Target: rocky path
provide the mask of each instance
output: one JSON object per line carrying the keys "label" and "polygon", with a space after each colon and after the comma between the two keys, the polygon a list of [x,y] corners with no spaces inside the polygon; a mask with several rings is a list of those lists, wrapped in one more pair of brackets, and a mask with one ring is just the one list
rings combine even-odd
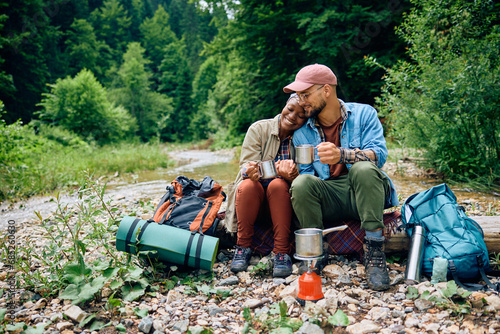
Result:
{"label": "rocky path", "polygon": [[[155,288],[135,301],[122,300],[119,308],[110,309],[106,306],[112,297],[108,289],[101,290],[92,301],[80,306],[71,305],[71,301],[58,298],[42,298],[36,293],[20,289],[17,296],[25,299],[15,306],[16,321],[21,321],[34,328],[38,326],[44,330],[39,333],[59,334],[84,333],[120,333],[119,329],[127,333],[243,333],[246,327],[255,329],[247,333],[305,333],[406,333],[473,334],[496,333],[500,331],[500,297],[494,292],[475,292],[463,300],[457,295],[445,301],[442,296],[442,291],[447,290],[446,283],[439,283],[436,287],[424,282],[416,286],[418,293],[412,292],[404,282],[404,267],[396,263],[390,265],[391,288],[383,293],[368,289],[365,282],[364,268],[354,257],[330,256],[330,262],[321,275],[324,298],[315,303],[308,302],[302,307],[296,300],[298,289],[297,262],[294,266],[294,274],[284,279],[272,277],[265,265],[270,259],[253,256],[249,270],[236,275],[228,270],[232,253],[231,249],[219,251],[213,270],[213,278],[209,272],[203,270],[175,272],[151,282]],[[78,327],[80,322],[91,314],[95,314],[96,319],[109,326],[98,330]],[[17,238],[21,243],[41,232],[31,223],[26,225],[17,232]],[[8,271],[4,264],[0,271],[0,289],[9,290]],[[424,293],[428,291],[437,301],[414,297]],[[172,279],[174,275],[184,277],[185,284]],[[0,308],[4,308],[7,302],[5,295],[0,300]],[[467,301],[466,306],[460,306],[462,301]],[[283,310],[280,317],[280,302]]]}

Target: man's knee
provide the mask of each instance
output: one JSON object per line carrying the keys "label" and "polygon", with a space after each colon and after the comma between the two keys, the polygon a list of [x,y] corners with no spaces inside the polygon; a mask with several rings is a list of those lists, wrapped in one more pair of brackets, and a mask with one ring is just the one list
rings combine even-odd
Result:
{"label": "man's knee", "polygon": [[378,167],[371,162],[365,161],[361,161],[363,162],[358,162],[352,165],[349,172],[349,177],[352,183],[353,182],[369,183],[374,181],[374,179],[378,179],[379,173]]}
{"label": "man's knee", "polygon": [[290,190],[293,194],[293,191],[300,192],[310,188],[317,177],[313,175],[307,174],[301,174],[293,181]]}

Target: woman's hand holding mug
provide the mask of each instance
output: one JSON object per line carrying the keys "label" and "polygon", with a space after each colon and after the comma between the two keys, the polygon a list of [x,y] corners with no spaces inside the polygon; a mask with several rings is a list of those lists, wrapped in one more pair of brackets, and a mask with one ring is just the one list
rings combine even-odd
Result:
{"label": "woman's hand holding mug", "polygon": [[267,160],[269,161],[257,162],[251,162],[247,163],[246,168],[246,173],[247,177],[253,181],[259,181],[259,179],[269,179],[277,177],[278,175],[275,164],[274,160]]}
{"label": "woman's hand holding mug", "polygon": [[259,167],[259,163],[255,162],[248,162],[246,166],[246,174],[250,180],[251,179],[253,181],[259,181],[260,177]]}

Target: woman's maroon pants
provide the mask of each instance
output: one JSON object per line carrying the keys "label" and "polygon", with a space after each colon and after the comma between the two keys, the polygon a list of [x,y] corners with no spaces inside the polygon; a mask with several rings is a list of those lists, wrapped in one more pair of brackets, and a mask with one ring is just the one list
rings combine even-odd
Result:
{"label": "woman's maroon pants", "polygon": [[[254,231],[254,224],[260,214],[270,214],[273,226],[274,238],[274,245],[273,252],[288,254],[290,251],[290,229],[292,217],[292,209],[289,191],[290,186],[284,179],[276,178],[271,181],[266,188],[261,183],[247,179],[243,180],[238,187],[236,197],[235,207],[237,218],[238,229],[237,236],[237,245],[240,247],[250,247]],[[268,208],[268,212],[262,212]],[[267,207],[264,205],[267,200]]]}

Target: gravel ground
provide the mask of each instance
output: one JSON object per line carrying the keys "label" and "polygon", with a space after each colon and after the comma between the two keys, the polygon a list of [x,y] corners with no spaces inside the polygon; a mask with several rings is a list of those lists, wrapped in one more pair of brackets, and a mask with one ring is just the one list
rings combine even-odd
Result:
{"label": "gravel ground", "polygon": [[[355,257],[330,256],[329,263],[321,275],[324,298],[315,303],[308,302],[302,307],[296,300],[298,289],[297,263],[294,264],[294,274],[285,279],[273,279],[269,271],[252,269],[262,267],[268,258],[252,257],[252,264],[247,271],[236,275],[228,270],[233,250],[229,248],[219,250],[213,270],[213,280],[201,282],[196,280],[210,273],[202,270],[183,272],[195,285],[177,283],[173,288],[167,289],[166,272],[152,284],[157,290],[146,294],[135,301],[123,301],[121,310],[107,310],[105,306],[110,297],[110,290],[105,288],[89,303],[78,306],[71,305],[70,301],[57,298],[43,298],[36,292],[15,288],[15,312],[16,322],[24,322],[31,327],[45,325],[44,333],[116,333],[120,327],[128,333],[187,333],[241,333],[245,327],[243,309],[248,308],[252,319],[250,327],[261,333],[267,333],[279,324],[279,302],[286,302],[286,315],[283,319],[304,322],[294,333],[496,333],[500,331],[500,297],[494,292],[476,292],[465,298],[472,306],[468,314],[455,314],[456,303],[440,304],[424,299],[411,299],[407,297],[408,287],[404,283],[404,267],[397,263],[390,264],[391,288],[383,293],[369,290],[365,282],[364,268]],[[29,222],[16,231],[17,244],[41,247],[46,240],[40,227],[34,222]],[[96,318],[110,326],[98,331],[78,327],[79,321],[91,314],[95,314]],[[113,204],[121,214],[128,214],[132,208],[139,208],[138,202],[116,199]],[[438,296],[446,283],[433,286],[427,281],[416,286],[420,294],[425,291]],[[8,268],[3,262],[0,271],[0,287],[5,291],[12,287],[7,275]],[[342,326],[331,326],[332,317],[344,314],[348,321]],[[145,218],[151,213],[146,210],[136,209],[136,215]],[[34,260],[33,271],[43,272],[48,268],[40,267]],[[5,295],[0,299],[0,308],[6,308],[7,299]],[[99,254],[101,250],[87,250],[88,254]],[[293,333],[282,328],[278,333]],[[136,310],[146,310],[139,316]],[[105,221],[105,216],[99,216],[98,220]]]}

